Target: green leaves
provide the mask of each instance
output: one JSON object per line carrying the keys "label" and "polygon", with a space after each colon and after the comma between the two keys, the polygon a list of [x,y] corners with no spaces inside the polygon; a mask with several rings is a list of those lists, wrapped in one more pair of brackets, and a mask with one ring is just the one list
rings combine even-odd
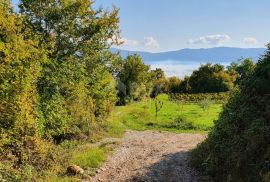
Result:
{"label": "green leaves", "polygon": [[224,66],[217,64],[213,65],[209,64],[205,64],[207,65],[202,65],[199,69],[193,72],[189,79],[189,84],[191,88],[191,92],[194,93],[206,93],[225,92],[230,91],[233,87],[234,86],[234,82],[237,76],[234,74],[228,71],[224,70]]}
{"label": "green leaves", "polygon": [[[270,98],[268,93],[270,92],[270,58],[269,52],[270,46],[268,50],[255,66],[253,64],[249,59],[235,67],[238,71],[240,82],[239,88],[235,89],[231,95],[231,97],[222,112],[207,140],[198,146],[199,147],[192,152],[192,162],[196,167],[209,174],[219,181],[267,181],[269,178],[269,168],[265,167],[265,163],[269,161],[270,155],[269,151],[270,143],[270,132],[269,114]],[[204,165],[206,160],[208,165]]]}
{"label": "green leaves", "polygon": [[105,120],[116,100],[116,87],[113,75],[119,71],[119,56],[109,53],[110,44],[108,40],[118,35],[118,21],[118,10],[114,8],[111,12],[101,9],[95,10],[92,6],[92,2],[88,0],[22,0],[20,6],[20,14],[14,13],[9,1],[0,0],[0,152],[4,155],[12,155],[11,163],[18,167],[27,164],[36,166],[40,164],[39,159],[46,155],[47,151],[42,149],[48,139],[57,143],[66,139],[91,137],[94,133],[92,131],[100,122]]}
{"label": "green leaves", "polygon": [[133,101],[137,101],[149,96],[152,88],[152,83],[153,79],[152,74],[150,71],[150,67],[144,64],[140,56],[136,54],[135,55],[131,55],[126,58],[126,60],[124,60],[123,67],[119,75],[119,80],[120,82],[118,87],[119,89],[120,104],[124,104]]}

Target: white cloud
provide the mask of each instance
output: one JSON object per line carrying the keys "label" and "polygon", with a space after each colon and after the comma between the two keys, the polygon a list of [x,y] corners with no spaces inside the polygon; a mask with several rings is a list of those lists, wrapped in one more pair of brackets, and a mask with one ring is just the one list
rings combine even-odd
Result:
{"label": "white cloud", "polygon": [[140,41],[127,39],[126,38],[122,38],[123,45],[134,47],[135,47],[140,45]]}
{"label": "white cloud", "polygon": [[159,43],[155,38],[151,37],[145,37],[143,43],[145,47],[152,48],[158,48],[159,47]]}
{"label": "white cloud", "polygon": [[162,64],[156,63],[158,64],[151,64],[151,69],[161,68],[165,73],[167,77],[176,76],[181,78],[182,79],[186,76],[190,76],[194,70],[198,69],[200,66],[200,64],[191,64],[187,65],[181,64],[173,64],[167,63],[169,64],[160,63]]}
{"label": "white cloud", "polygon": [[150,36],[148,37],[144,37],[144,39],[142,40],[133,40],[125,38],[117,38],[113,37],[113,39],[108,41],[110,43],[114,43],[120,46],[125,46],[134,48],[139,47],[143,47],[147,49],[148,50],[155,49],[159,47],[160,46],[159,43],[154,37]]}
{"label": "white cloud", "polygon": [[108,43],[110,44],[123,45],[134,47],[138,46],[140,45],[140,41],[132,40],[124,38],[122,38],[118,36],[113,36],[112,38],[108,39]]}
{"label": "white cloud", "polygon": [[246,44],[257,44],[258,42],[258,40],[256,38],[252,37],[245,37],[244,39],[243,37],[243,42]]}
{"label": "white cloud", "polygon": [[190,44],[209,44],[220,45],[225,43],[231,40],[231,37],[229,35],[223,34],[218,34],[214,35],[209,35],[197,38],[198,39],[192,39],[187,42]]}

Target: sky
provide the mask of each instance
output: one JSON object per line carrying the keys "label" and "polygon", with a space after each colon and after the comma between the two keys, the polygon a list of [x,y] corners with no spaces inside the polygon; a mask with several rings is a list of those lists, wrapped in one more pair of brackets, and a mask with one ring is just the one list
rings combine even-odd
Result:
{"label": "sky", "polygon": [[[231,47],[264,47],[269,40],[270,28],[270,22],[268,19],[270,13],[269,9],[270,5],[270,0],[96,0],[95,7],[101,7],[111,9],[113,5],[120,9],[120,22],[121,34],[124,44],[119,47],[123,49],[141,51],[160,52],[183,49],[184,48],[202,48],[226,46]],[[13,4],[18,4],[18,0],[13,0]]]}

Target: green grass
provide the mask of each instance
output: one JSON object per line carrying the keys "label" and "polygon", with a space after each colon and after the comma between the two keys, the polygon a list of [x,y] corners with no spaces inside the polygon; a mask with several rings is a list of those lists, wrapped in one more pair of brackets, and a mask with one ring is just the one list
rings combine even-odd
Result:
{"label": "green grass", "polygon": [[[139,130],[145,130],[150,129],[162,131],[166,131],[183,132],[183,130],[171,127],[174,123],[175,119],[180,116],[184,117],[196,127],[195,131],[206,131],[210,129],[213,125],[213,121],[217,119],[222,109],[222,104],[211,104],[210,108],[206,112],[197,104],[193,103],[177,104],[168,100],[168,95],[160,95],[158,98],[164,102],[162,109],[158,112],[158,116],[159,117],[155,118],[155,110],[154,101],[152,100],[145,101],[131,104],[126,106],[120,106],[116,108],[112,116],[112,120],[118,123],[122,123],[126,129]],[[190,132],[189,130],[185,132]]]}
{"label": "green grass", "polygon": [[72,156],[71,163],[74,164],[78,165],[84,168],[96,168],[100,167],[101,164],[105,161],[106,157],[106,152],[104,149],[95,147],[93,148],[87,148],[80,151]]}
{"label": "green grass", "polygon": [[81,181],[84,177],[80,175],[74,176],[69,176],[66,174],[66,170],[68,166],[73,165],[77,165],[81,167],[85,170],[85,174],[89,175],[91,176],[95,174],[97,168],[99,168],[113,149],[113,148],[109,146],[110,142],[102,144],[98,147],[94,147],[88,144],[89,143],[81,144],[83,143],[79,144],[76,146],[71,143],[71,145],[67,144],[70,142],[68,142],[64,145],[66,146],[62,146],[62,152],[61,150],[62,155],[58,158],[59,161],[48,171],[44,171],[44,173],[36,179],[41,182],[50,181],[54,182],[58,181],[63,182],[74,182]]}

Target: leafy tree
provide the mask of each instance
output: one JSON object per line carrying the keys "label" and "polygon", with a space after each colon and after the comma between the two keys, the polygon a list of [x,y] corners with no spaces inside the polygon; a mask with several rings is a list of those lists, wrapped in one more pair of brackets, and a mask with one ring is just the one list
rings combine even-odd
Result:
{"label": "leafy tree", "polygon": [[154,100],[155,106],[155,119],[157,119],[158,113],[163,107],[164,103],[163,101],[158,99],[159,98],[155,98]]}
{"label": "leafy tree", "polygon": [[149,96],[152,88],[152,73],[151,75],[149,66],[145,65],[139,55],[135,54],[136,55],[129,55],[124,61],[123,67],[119,76],[119,79],[123,87],[120,87],[119,94],[121,102],[125,104],[127,102],[141,100],[146,97]]}
{"label": "leafy tree", "polygon": [[46,137],[52,137],[58,141],[77,135],[81,131],[90,134],[89,126],[94,125],[95,121],[100,120],[106,116],[115,101],[115,97],[114,80],[112,76],[114,73],[115,58],[108,51],[110,44],[108,40],[118,36],[119,31],[118,28],[118,10],[114,9],[110,12],[102,9],[94,10],[92,6],[93,2],[88,0],[50,0],[46,1],[26,0],[22,0],[20,6],[21,13],[27,16],[28,20],[32,27],[33,31],[37,34],[41,35],[41,39],[46,45],[49,52],[49,61],[42,65],[42,76],[39,80],[38,84],[38,88],[42,104],[40,108],[44,118],[45,134]]}
{"label": "leafy tree", "polygon": [[190,77],[189,76],[185,76],[184,80],[180,83],[179,88],[179,93],[190,93],[191,92],[191,88],[189,84]]}
{"label": "leafy tree", "polygon": [[174,76],[175,77],[172,77],[168,78],[168,92],[171,93],[177,93],[179,92],[179,88],[181,81],[180,79]]}
{"label": "leafy tree", "polygon": [[[30,181],[31,176],[20,173],[25,168],[34,171],[42,171],[48,168],[51,163],[53,152],[49,152],[52,148],[51,138],[56,142],[60,142],[65,139],[75,138],[82,139],[95,133],[94,129],[102,124],[116,100],[116,85],[113,77],[119,74],[122,64],[121,56],[112,54],[109,50],[110,45],[109,40],[117,38],[119,32],[118,27],[118,10],[106,11],[102,9],[94,10],[92,6],[93,1],[85,0],[49,0],[45,1],[29,0],[22,0],[20,6],[20,14],[14,13],[10,2],[6,0],[0,0],[0,133],[0,154],[7,157],[1,158],[0,178],[9,181]],[[5,169],[9,169],[7,173]]]}
{"label": "leafy tree", "polygon": [[165,74],[163,70],[160,68],[156,68],[156,69],[151,71],[151,72],[153,75],[153,87],[151,95],[151,97],[155,97],[154,98],[158,95],[162,93],[167,93],[168,91],[168,82],[166,78],[165,79]]}
{"label": "leafy tree", "polygon": [[157,81],[158,80],[165,79],[165,75],[164,71],[160,68],[156,68],[156,69],[151,71],[153,74],[154,72],[154,75]]}
{"label": "leafy tree", "polygon": [[214,65],[208,64],[204,65],[202,65],[198,70],[194,71],[190,77],[189,82],[189,84],[191,88],[191,92],[194,93],[208,93],[221,92],[225,92],[231,90],[233,87],[233,82],[235,81],[236,77],[236,76],[226,71],[225,72],[224,66],[217,64]]}
{"label": "leafy tree", "polygon": [[240,84],[242,80],[244,80],[248,78],[253,72],[255,68],[256,65],[254,63],[251,59],[247,59],[243,60],[239,60],[240,63],[236,62],[231,63],[231,64],[232,65],[228,66],[228,70],[233,73],[234,71],[237,75],[237,78],[235,82],[236,84]]}

